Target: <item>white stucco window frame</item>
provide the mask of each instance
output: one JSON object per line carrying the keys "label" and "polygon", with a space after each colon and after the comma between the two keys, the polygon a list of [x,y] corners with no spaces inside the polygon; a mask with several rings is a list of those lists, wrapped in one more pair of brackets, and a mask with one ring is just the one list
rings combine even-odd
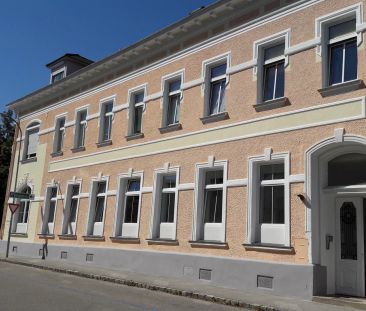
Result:
{"label": "white stucco window frame", "polygon": [[[64,202],[65,202],[64,206],[61,231],[61,235],[66,235],[70,234],[68,229],[67,227],[69,224],[67,220],[69,219],[70,214],[71,202],[72,198],[77,198],[78,202],[77,201],[76,217],[74,226],[72,229],[75,233],[72,235],[76,235],[77,225],[78,219],[78,215],[82,190],[82,179],[77,179],[73,180],[70,180],[66,182],[66,189]],[[79,194],[76,196],[71,197],[72,193],[72,189],[74,185],[79,185]]]}
{"label": "white stucco window frame", "polygon": [[[248,170],[249,174],[247,194],[248,199],[247,214],[247,239],[246,243],[250,245],[262,244],[264,245],[269,244],[290,247],[291,240],[290,237],[290,173],[289,175],[290,167],[290,155],[287,151],[283,153],[269,153],[257,156],[249,157],[248,164]],[[281,183],[284,187],[284,225],[272,224],[267,224],[265,229],[269,232],[272,230],[274,234],[278,234],[283,235],[282,241],[280,239],[278,244],[269,243],[259,240],[261,227],[259,223],[260,195],[260,177],[259,170],[261,165],[275,164],[278,163],[284,163],[284,179]]]}
{"label": "white stucco window frame", "polygon": [[205,227],[203,215],[204,205],[204,196],[205,180],[206,172],[211,170],[218,169],[223,169],[223,181],[222,188],[223,192],[222,201],[222,223],[213,223],[208,224],[211,230],[209,231],[215,230],[216,234],[219,238],[213,240],[222,243],[226,243],[226,220],[227,198],[227,180],[228,160],[214,160],[209,158],[209,163],[204,163],[196,164],[195,169],[195,177],[194,202],[195,202],[193,214],[192,237],[192,242],[204,242],[204,233]]}
{"label": "white stucco window frame", "polygon": [[[89,204],[87,220],[86,229],[86,236],[104,236],[105,218],[108,196],[109,176],[98,176],[92,178],[90,182],[89,199]],[[99,223],[95,223],[94,220],[97,195],[98,187],[98,182],[106,182],[106,188],[104,194],[105,199],[104,202],[103,217],[103,221]],[[97,224],[98,229],[100,234],[95,234],[95,228],[96,228],[95,224]],[[94,212],[91,210],[94,209]]]}
{"label": "white stucco window frame", "polygon": [[[134,119],[135,107],[141,106],[143,107],[143,111],[142,115],[143,115],[145,114],[146,110],[147,85],[147,84],[148,83],[143,84],[135,87],[128,90],[127,102],[128,104],[128,111],[127,115],[128,121],[128,132],[127,136],[132,136],[137,134],[135,133],[134,132]],[[141,92],[144,94],[144,98],[143,102],[136,104],[135,105],[134,99],[134,95]],[[141,125],[141,133],[143,133],[143,126],[144,124],[143,120],[143,116],[142,116]]]}
{"label": "white stucco window frame", "polygon": [[161,100],[162,118],[161,123],[161,127],[165,127],[168,126],[167,121],[168,108],[170,97],[172,94],[169,93],[169,84],[179,79],[180,79],[181,83],[180,91],[176,91],[176,94],[180,94],[180,106],[183,102],[183,91],[182,86],[184,83],[185,69],[182,69],[178,71],[164,76],[163,76],[161,80],[161,88],[163,96],[162,96]]}
{"label": "white stucco window frame", "polygon": [[[221,79],[225,78],[225,93],[227,88],[230,81],[230,74],[227,73],[231,65],[231,50],[222,54],[216,56],[212,58],[204,60],[202,63],[202,80],[203,82],[201,86],[201,93],[204,99],[203,116],[204,118],[210,116],[209,111],[210,102],[211,84],[211,70],[212,68],[226,63],[226,74],[217,78],[217,80],[221,80]],[[226,111],[225,97],[224,99],[224,106]]]}
{"label": "white stucco window frame", "polygon": [[[132,171],[127,173],[122,173],[117,177],[117,181],[118,187],[116,204],[115,217],[113,232],[114,237],[119,238],[138,238],[139,234],[139,231],[141,212],[142,192],[144,172],[142,171]],[[124,218],[126,202],[126,194],[128,183],[131,179],[140,179],[140,190],[134,193],[139,196],[138,209],[137,223],[125,223]]]}
{"label": "white stucco window frame", "polygon": [[328,32],[329,27],[337,24],[347,20],[354,19],[356,20],[356,30],[354,36],[351,37],[357,37],[357,45],[358,47],[362,44],[363,40],[363,31],[365,31],[365,25],[363,25],[363,3],[357,3],[357,4],[349,6],[322,16],[315,19],[315,38],[318,43],[316,50],[317,55],[319,55],[322,59],[322,87],[324,88],[329,86],[329,64],[328,47],[330,43],[329,41]]}
{"label": "white stucco window frame", "polygon": [[[179,189],[178,191],[180,176],[180,166],[176,166],[172,167],[155,169],[154,172],[153,200],[153,202],[151,209],[150,235],[150,239],[157,239],[176,240],[178,203]],[[170,188],[164,193],[174,193],[175,197],[174,208],[174,221],[171,223],[161,223],[160,220],[161,198],[163,192],[162,183],[164,176],[173,175],[171,174],[175,174],[176,179],[176,183],[175,188]]]}
{"label": "white stucco window frame", "polygon": [[[28,230],[28,226],[30,222],[30,216],[32,199],[31,198],[29,199],[17,199],[17,203],[26,202],[28,201],[28,211],[27,222],[25,223],[19,223],[18,221],[19,211],[19,207],[17,210],[13,215],[10,213],[10,217],[13,217],[13,222],[11,230],[12,235],[13,234],[27,234]],[[29,187],[31,191],[31,193],[34,197],[34,186],[32,183],[26,182],[23,185],[16,187],[17,192],[25,193],[23,192]],[[13,202],[11,198],[10,197],[8,203]]]}
{"label": "white stucco window frame", "polygon": [[[112,132],[112,128],[114,121],[115,114],[114,110],[116,103],[116,96],[115,95],[102,99],[99,103],[99,110],[98,129],[99,127],[98,136],[98,143],[103,143],[103,142],[111,140]],[[111,116],[111,121],[110,136],[109,140],[103,140],[103,134],[105,125],[106,127],[105,121],[105,117],[107,116]],[[106,105],[110,103],[112,103],[112,111],[107,113],[105,111]]]}
{"label": "white stucco window frame", "polygon": [[253,43],[253,59],[255,64],[256,64],[253,68],[253,74],[257,79],[257,105],[263,104],[264,80],[264,67],[265,63],[264,58],[264,53],[265,49],[275,46],[279,44],[284,43],[285,44],[284,55],[280,58],[284,60],[284,67],[286,68],[289,64],[289,56],[285,51],[290,47],[291,29],[287,29],[267,37],[259,39]]}
{"label": "white stucco window frame", "polygon": [[[53,235],[54,231],[54,224],[56,223],[57,207],[58,200],[59,196],[59,186],[56,182],[46,183],[45,201],[44,202],[43,218],[41,231],[40,235]],[[51,200],[55,201],[55,207],[53,219],[53,222],[51,223],[48,222],[49,217],[50,207]],[[51,189],[56,187],[56,196],[53,200],[51,197],[52,192]]]}

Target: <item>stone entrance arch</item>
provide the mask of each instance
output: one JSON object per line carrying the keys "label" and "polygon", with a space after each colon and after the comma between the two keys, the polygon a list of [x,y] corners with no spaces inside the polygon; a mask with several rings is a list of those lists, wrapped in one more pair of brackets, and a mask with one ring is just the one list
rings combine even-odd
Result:
{"label": "stone entrance arch", "polygon": [[[338,220],[336,219],[337,211],[336,201],[344,200],[349,201],[356,200],[359,205],[363,204],[363,198],[366,198],[366,185],[361,182],[359,176],[355,176],[352,180],[350,178],[342,184],[338,182],[333,182],[337,177],[333,170],[328,176],[328,166],[332,171],[339,161],[343,161],[355,159],[361,160],[366,158],[366,137],[350,135],[342,135],[341,139],[338,137],[332,137],[324,140],[314,145],[305,152],[305,185],[306,207],[305,227],[309,243],[309,262],[314,265],[314,294],[334,294],[338,292],[337,286],[339,285],[336,274],[339,269],[339,264],[337,267],[337,252],[339,249],[340,233],[336,226]],[[363,208],[361,205],[360,211],[362,214]],[[364,244],[362,235],[362,249]],[[358,293],[364,293],[364,289]],[[328,177],[333,178],[330,182]]]}

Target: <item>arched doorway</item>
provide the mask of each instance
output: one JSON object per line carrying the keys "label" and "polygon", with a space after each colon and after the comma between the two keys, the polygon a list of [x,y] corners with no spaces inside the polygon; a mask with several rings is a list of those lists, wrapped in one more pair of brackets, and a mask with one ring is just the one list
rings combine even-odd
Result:
{"label": "arched doorway", "polygon": [[306,154],[306,194],[307,198],[306,227],[310,243],[309,250],[309,261],[315,265],[314,283],[320,284],[318,289],[314,289],[316,294],[340,294],[365,297],[365,261],[364,257],[365,241],[364,237],[365,233],[364,224],[366,189],[366,138],[354,136],[345,136],[343,142],[338,142],[333,138],[328,139],[310,148]]}

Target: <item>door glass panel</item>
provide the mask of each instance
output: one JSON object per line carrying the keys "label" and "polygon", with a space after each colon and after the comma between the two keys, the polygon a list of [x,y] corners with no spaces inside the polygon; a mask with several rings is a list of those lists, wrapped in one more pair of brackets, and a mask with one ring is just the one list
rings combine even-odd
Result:
{"label": "door glass panel", "polygon": [[356,208],[352,202],[344,202],[340,210],[340,217],[341,239],[341,259],[357,260],[357,236],[356,213]]}

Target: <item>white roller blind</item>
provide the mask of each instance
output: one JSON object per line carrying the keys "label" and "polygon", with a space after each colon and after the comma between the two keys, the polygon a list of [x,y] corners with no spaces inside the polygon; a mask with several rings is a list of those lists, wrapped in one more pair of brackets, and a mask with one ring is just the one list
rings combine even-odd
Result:
{"label": "white roller blind", "polygon": [[32,154],[36,154],[37,150],[38,140],[38,129],[35,129],[28,132],[28,141],[27,156],[31,155]]}

